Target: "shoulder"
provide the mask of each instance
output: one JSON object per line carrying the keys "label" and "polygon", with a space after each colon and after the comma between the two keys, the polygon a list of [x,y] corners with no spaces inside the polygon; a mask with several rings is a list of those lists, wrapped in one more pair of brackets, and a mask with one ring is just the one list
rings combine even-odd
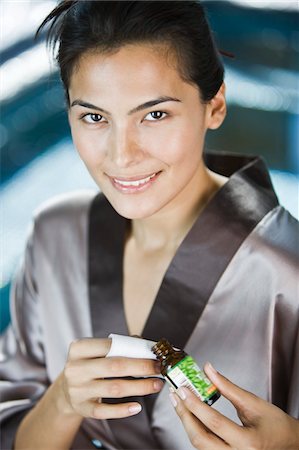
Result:
{"label": "shoulder", "polygon": [[286,256],[288,256],[298,262],[299,258],[299,222],[286,210],[282,206],[278,206],[271,211],[271,212],[267,214],[257,227],[254,233],[256,233],[264,243],[266,247],[273,250],[273,252],[280,250],[280,252]]}
{"label": "shoulder", "polygon": [[97,194],[97,192],[93,190],[81,190],[79,191],[74,191],[60,194],[49,199],[41,204],[34,212],[34,218],[38,222],[60,217],[62,218],[66,218],[71,215],[72,216],[80,214],[87,212],[93,200]]}
{"label": "shoulder", "polygon": [[299,276],[299,223],[291,214],[279,205],[266,215],[249,236],[245,243],[245,247],[247,247],[247,256],[253,265],[252,270],[259,272],[259,276],[263,278],[264,282],[271,280],[271,285],[276,285],[277,289],[282,291],[289,290],[295,292],[296,288],[296,284]]}
{"label": "shoulder", "polygon": [[89,221],[89,213],[91,206],[96,198],[104,196],[93,190],[80,190],[62,194],[55,196],[43,203],[34,211],[33,220],[33,234],[35,242],[42,240],[43,244],[48,243],[53,239],[57,242],[59,239],[81,237],[87,233]]}

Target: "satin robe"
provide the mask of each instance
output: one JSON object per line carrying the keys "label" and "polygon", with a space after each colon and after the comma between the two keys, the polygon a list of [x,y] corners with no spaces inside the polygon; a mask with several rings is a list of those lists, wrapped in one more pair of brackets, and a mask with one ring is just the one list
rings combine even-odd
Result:
{"label": "satin robe", "polygon": [[[184,348],[201,366],[208,360],[227,377],[240,386],[273,403],[294,417],[299,418],[299,310],[298,287],[299,233],[298,222],[279,204],[263,161],[259,158],[220,154],[206,154],[206,163],[212,170],[230,178],[213,197],[199,216],[177,251],[166,272],[142,334],[144,338],[155,340],[165,336],[176,347]],[[36,212],[23,263],[15,278],[11,298],[12,323],[3,336],[1,345],[2,449],[11,448],[17,426],[22,418],[63,369],[71,341],[83,337],[107,337],[109,333],[128,334],[122,298],[123,272],[123,249],[126,230],[130,221],[118,215],[102,194],[91,192],[78,192],[54,198]],[[126,449],[151,450],[155,449],[188,450],[193,448],[168,398],[168,389],[166,385],[160,393],[136,399],[144,406],[141,414],[125,419],[103,420],[85,419],[72,445],[72,449],[91,449],[101,445],[109,450]],[[233,406],[223,396],[213,407],[240,424]]]}

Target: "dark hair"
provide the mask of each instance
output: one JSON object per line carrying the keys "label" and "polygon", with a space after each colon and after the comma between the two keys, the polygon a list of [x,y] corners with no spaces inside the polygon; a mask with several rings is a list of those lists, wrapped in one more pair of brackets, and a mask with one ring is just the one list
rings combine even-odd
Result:
{"label": "dark hair", "polygon": [[44,20],[37,31],[36,36],[50,22],[47,40],[54,50],[59,43],[57,58],[62,81],[69,101],[68,89],[72,73],[82,54],[89,51],[98,50],[104,53],[112,53],[127,44],[134,43],[167,44],[166,49],[175,50],[177,67],[182,79],[198,87],[202,101],[206,102],[212,99],[218,91],[223,81],[224,69],[202,6],[198,1],[80,1],[63,0]]}

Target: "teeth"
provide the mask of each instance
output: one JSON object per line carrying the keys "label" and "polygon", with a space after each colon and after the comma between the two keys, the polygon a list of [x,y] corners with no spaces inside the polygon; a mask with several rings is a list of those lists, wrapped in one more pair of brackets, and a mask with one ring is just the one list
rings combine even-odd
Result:
{"label": "teeth", "polygon": [[146,183],[157,174],[155,173],[150,176],[146,178],[138,180],[132,181],[123,181],[116,179],[113,180],[116,182],[116,183],[126,187],[131,186],[139,186]]}

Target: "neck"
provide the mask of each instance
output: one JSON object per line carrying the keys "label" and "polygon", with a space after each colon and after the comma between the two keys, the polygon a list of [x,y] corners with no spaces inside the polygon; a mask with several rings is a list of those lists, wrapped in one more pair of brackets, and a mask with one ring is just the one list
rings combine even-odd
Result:
{"label": "neck", "polygon": [[203,166],[201,170],[196,174],[194,179],[176,198],[160,211],[150,217],[143,219],[136,219],[132,220],[132,226],[128,239],[135,242],[136,247],[145,252],[167,251],[168,250],[172,252],[177,249],[203,209],[209,201],[223,184],[226,182],[226,178],[212,172]]}

